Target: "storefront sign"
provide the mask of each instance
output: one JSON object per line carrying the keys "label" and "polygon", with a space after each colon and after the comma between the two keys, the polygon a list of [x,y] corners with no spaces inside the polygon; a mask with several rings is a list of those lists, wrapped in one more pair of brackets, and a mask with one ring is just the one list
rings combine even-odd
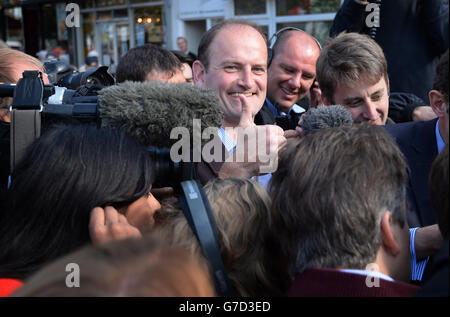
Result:
{"label": "storefront sign", "polygon": [[179,1],[179,18],[182,19],[202,18],[219,17],[223,17],[225,12],[225,1],[209,0],[192,0],[188,1]]}

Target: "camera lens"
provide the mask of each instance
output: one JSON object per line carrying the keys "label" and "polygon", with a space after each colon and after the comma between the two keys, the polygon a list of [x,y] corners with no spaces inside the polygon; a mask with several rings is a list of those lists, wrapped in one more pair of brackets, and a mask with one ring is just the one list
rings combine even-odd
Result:
{"label": "camera lens", "polygon": [[170,155],[170,149],[161,149],[154,147],[150,147],[148,150],[154,165],[155,176],[155,180],[152,187],[154,188],[171,187],[175,187],[182,180],[183,172],[182,162],[172,162]]}

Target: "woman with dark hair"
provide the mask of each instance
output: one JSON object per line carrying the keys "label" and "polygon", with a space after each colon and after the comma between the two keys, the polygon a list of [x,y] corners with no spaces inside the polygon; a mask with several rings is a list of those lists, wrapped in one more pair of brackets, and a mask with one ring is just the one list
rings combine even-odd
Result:
{"label": "woman with dark hair", "polygon": [[145,233],[153,224],[153,215],[159,204],[150,193],[153,176],[152,162],[145,148],[133,138],[127,136],[120,131],[105,129],[97,129],[92,126],[58,126],[49,130],[31,145],[25,158],[13,173],[7,209],[0,211],[0,278],[8,278],[22,280],[39,269],[46,263],[91,242],[89,227],[91,210],[97,206],[114,206],[130,224]]}

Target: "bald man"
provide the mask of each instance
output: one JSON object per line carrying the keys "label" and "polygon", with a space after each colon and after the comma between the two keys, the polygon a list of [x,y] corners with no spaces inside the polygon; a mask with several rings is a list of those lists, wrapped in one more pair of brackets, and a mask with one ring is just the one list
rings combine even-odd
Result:
{"label": "bald man", "polygon": [[275,123],[275,118],[283,113],[287,115],[296,103],[307,95],[314,83],[316,75],[316,63],[320,53],[320,49],[315,39],[308,34],[299,30],[291,29],[287,29],[279,34],[272,50],[273,56],[269,63],[268,72],[267,97],[263,107],[255,118],[255,124],[271,124]]}

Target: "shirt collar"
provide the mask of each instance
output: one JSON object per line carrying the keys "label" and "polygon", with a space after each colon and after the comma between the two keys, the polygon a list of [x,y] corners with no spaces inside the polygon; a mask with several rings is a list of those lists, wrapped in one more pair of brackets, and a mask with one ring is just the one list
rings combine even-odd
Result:
{"label": "shirt collar", "polygon": [[380,272],[376,271],[363,270],[353,269],[343,269],[339,271],[341,271],[347,273],[360,275],[367,276],[375,277],[383,279],[389,281],[394,282],[394,280],[390,277]]}
{"label": "shirt collar", "polygon": [[227,151],[231,154],[236,150],[236,143],[233,138],[229,135],[223,127],[221,127],[218,131],[218,135],[225,147]]}
{"label": "shirt collar", "polygon": [[439,119],[436,124],[436,126],[435,130],[437,145],[438,153],[439,155],[444,148],[445,146],[445,143],[443,139],[440,134],[439,127]]}
{"label": "shirt collar", "polygon": [[[283,112],[279,112],[277,108],[270,102],[268,98],[266,98],[266,102],[268,106],[269,109],[275,117],[279,115],[286,116],[287,114]],[[289,110],[289,112],[293,111],[298,114],[305,112],[307,111],[302,107],[296,104],[294,104]]]}
{"label": "shirt collar", "polygon": [[269,109],[275,117],[278,116],[278,109],[270,102],[268,98],[266,98],[266,102],[268,106]]}

